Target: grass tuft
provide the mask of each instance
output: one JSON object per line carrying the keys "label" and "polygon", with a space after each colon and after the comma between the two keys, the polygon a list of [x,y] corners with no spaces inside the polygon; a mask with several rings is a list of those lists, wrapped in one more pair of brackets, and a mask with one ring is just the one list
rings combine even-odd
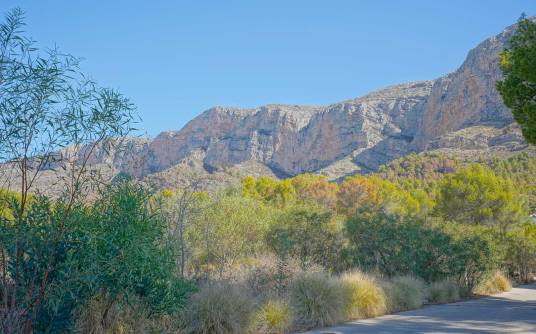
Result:
{"label": "grass tuft", "polygon": [[460,299],[460,288],[456,283],[449,280],[444,280],[436,282],[431,284],[428,290],[428,300],[433,303],[448,303],[456,301]]}
{"label": "grass tuft", "polygon": [[191,298],[189,306],[186,311],[184,322],[184,332],[195,334],[230,334],[245,333],[249,325],[251,319],[253,308],[253,303],[245,289],[235,285],[224,283],[205,285],[195,294]]}
{"label": "grass tuft", "polygon": [[426,293],[426,287],[423,281],[410,275],[394,277],[389,281],[384,283],[384,288],[387,298],[388,310],[391,312],[397,312],[419,308],[424,304]]}
{"label": "grass tuft", "polygon": [[486,279],[475,289],[475,293],[483,295],[489,295],[507,291],[511,290],[512,286],[510,281],[502,272],[496,271],[493,275]]}
{"label": "grass tuft", "polygon": [[324,273],[318,272],[308,272],[300,275],[293,281],[290,290],[290,301],[292,310],[295,317],[295,324],[297,329],[307,329],[315,327],[323,327],[333,325],[340,321],[344,320],[344,312],[343,293],[338,281]]}
{"label": "grass tuft", "polygon": [[254,319],[252,332],[259,334],[278,334],[287,333],[292,324],[292,318],[289,304],[283,301],[270,300],[260,307],[260,308],[256,313]]}
{"label": "grass tuft", "polygon": [[385,314],[386,308],[386,298],[383,290],[372,277],[358,271],[354,271],[343,275],[340,279],[340,283],[343,291],[344,301],[344,308],[346,319],[356,319],[374,317]]}

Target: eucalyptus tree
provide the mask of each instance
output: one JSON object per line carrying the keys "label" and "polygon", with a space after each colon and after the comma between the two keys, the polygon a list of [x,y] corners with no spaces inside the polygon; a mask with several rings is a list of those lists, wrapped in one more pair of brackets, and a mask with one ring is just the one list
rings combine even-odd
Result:
{"label": "eucalyptus tree", "polygon": [[[79,66],[81,60],[56,49],[39,49],[34,41],[24,34],[24,13],[19,9],[14,9],[6,15],[4,22],[0,23],[0,157],[3,187],[17,190],[19,196],[14,196],[9,204],[13,214],[11,218],[3,217],[0,226],[0,246],[1,292],[0,316],[4,333],[35,332],[35,322],[51,288],[59,264],[68,224],[77,218],[72,214],[88,192],[92,174],[88,162],[97,149],[109,148],[119,138],[129,133],[135,120],[135,109],[130,101],[117,91],[101,87],[82,73]],[[57,201],[53,205],[38,194],[31,195],[37,180],[45,170],[60,171],[56,179],[62,192]]]}

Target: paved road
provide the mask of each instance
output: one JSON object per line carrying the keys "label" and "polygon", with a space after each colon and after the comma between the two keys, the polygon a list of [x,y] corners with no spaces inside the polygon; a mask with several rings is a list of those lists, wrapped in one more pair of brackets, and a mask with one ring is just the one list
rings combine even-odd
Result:
{"label": "paved road", "polygon": [[425,333],[475,333],[536,333],[536,285],[526,285],[515,288],[508,292],[484,298],[451,304],[429,306],[421,309],[376,318],[357,321],[348,323],[335,327],[307,332],[307,334],[356,334],[365,333],[369,334],[414,333],[418,334]]}

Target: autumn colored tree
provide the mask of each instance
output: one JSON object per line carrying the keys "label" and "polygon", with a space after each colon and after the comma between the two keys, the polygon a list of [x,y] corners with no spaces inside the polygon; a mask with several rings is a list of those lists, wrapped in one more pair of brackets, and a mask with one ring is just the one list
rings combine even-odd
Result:
{"label": "autumn colored tree", "polygon": [[336,206],[337,200],[338,185],[333,182],[329,182],[326,176],[307,173],[305,174],[301,174],[292,178],[291,181],[296,193],[297,198],[302,201],[309,201],[318,203],[328,208],[333,208]]}
{"label": "autumn colored tree", "polygon": [[338,206],[344,212],[348,213],[356,210],[357,208],[361,207],[378,206],[382,198],[379,187],[368,179],[367,177],[361,176],[353,176],[345,179],[340,186],[339,191],[337,194]]}

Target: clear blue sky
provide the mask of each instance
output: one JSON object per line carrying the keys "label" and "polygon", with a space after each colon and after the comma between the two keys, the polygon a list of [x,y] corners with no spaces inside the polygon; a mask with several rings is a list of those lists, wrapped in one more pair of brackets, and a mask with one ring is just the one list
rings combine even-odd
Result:
{"label": "clear blue sky", "polygon": [[270,103],[307,104],[328,104],[355,97],[387,85],[414,80],[432,79],[454,70],[460,65],[469,49],[516,21],[522,12],[532,15],[536,14],[536,2],[528,0],[380,0],[316,1],[312,0],[226,1],[116,1],[112,0],[90,1],[23,1],[1,0],[0,9],[3,13],[17,5],[27,12],[27,32],[43,46],[57,45],[64,51],[85,58],[82,69],[101,84],[119,89],[134,101],[144,122],[140,127],[152,136],[163,130],[178,129],[201,112],[215,105],[250,107]]}

